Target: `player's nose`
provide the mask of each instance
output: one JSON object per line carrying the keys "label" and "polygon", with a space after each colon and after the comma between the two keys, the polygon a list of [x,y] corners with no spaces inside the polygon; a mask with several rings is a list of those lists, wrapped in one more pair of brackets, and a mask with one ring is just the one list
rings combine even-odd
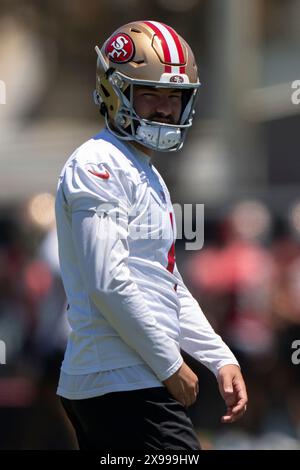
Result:
{"label": "player's nose", "polygon": [[171,115],[172,114],[172,110],[171,103],[168,97],[166,96],[161,96],[157,104],[156,108],[156,112],[162,116],[164,116],[166,117]]}

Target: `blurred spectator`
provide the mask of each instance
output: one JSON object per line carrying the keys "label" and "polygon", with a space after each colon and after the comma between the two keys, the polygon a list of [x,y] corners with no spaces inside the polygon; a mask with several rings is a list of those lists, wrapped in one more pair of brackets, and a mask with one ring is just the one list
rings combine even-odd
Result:
{"label": "blurred spectator", "polygon": [[250,402],[249,410],[243,421],[246,430],[257,433],[265,429],[273,429],[295,436],[295,430],[288,410],[287,397],[288,392],[287,369],[279,359],[277,326],[274,320],[274,288],[280,280],[280,271],[277,261],[270,250],[263,245],[269,240],[271,218],[267,208],[260,203],[247,201],[237,204],[219,226],[220,236],[220,245],[210,246],[190,258],[186,267],[194,294],[216,328],[235,352],[246,375],[246,379],[249,390]]}

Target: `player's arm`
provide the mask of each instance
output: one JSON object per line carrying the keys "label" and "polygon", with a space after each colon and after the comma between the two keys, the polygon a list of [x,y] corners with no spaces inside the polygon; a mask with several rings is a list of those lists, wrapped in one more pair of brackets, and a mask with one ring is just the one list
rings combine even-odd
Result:
{"label": "player's arm", "polygon": [[106,319],[128,345],[137,352],[150,367],[161,381],[166,379],[179,369],[183,361],[177,346],[158,325],[154,317],[148,307],[138,286],[133,282],[128,264],[129,251],[128,244],[128,208],[130,204],[130,196],[118,178],[118,174],[108,167],[110,178],[102,179],[92,174],[85,168],[78,166],[72,176],[73,185],[68,197],[71,211],[73,240],[75,245],[83,282],[90,298]]}
{"label": "player's arm", "polygon": [[177,292],[180,303],[180,330],[181,328],[180,344],[181,348],[207,367],[217,376],[218,371],[223,365],[232,364],[238,365],[238,361],[219,335],[216,333],[208,321],[198,303],[185,285],[176,265],[175,264],[174,273],[178,281]]}
{"label": "player's arm", "polygon": [[177,291],[181,306],[180,313],[180,326],[181,330],[180,343],[181,348],[207,367],[214,373],[217,378],[220,392],[226,404],[227,408],[226,414],[222,418],[222,422],[227,423],[232,422],[242,416],[246,409],[247,399],[247,394],[245,385],[238,362],[236,358],[222,339],[214,330],[206,318],[199,305],[184,283],[176,265],[175,264],[174,274],[178,281]]}

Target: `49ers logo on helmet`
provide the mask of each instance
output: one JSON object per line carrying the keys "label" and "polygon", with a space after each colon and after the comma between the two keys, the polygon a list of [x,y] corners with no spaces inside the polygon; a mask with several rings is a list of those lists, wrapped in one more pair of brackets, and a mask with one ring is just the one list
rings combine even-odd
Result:
{"label": "49ers logo on helmet", "polygon": [[110,38],[105,48],[105,52],[108,57],[110,61],[117,63],[125,63],[131,60],[135,52],[134,44],[131,38],[127,34],[123,33],[120,33]]}
{"label": "49ers logo on helmet", "polygon": [[175,83],[183,83],[184,81],[183,77],[182,77],[178,75],[174,75],[170,78],[170,82]]}

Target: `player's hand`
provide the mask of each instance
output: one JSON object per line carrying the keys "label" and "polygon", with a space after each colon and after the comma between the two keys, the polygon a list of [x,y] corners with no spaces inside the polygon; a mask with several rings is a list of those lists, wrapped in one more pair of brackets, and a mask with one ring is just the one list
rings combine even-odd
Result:
{"label": "player's hand", "polygon": [[221,421],[224,423],[231,423],[237,420],[243,416],[247,408],[248,397],[247,396],[246,387],[240,369],[237,365],[225,365],[219,370],[217,378],[220,392],[226,404],[227,408],[226,414],[222,417]]}
{"label": "player's hand", "polygon": [[186,363],[183,363],[179,369],[170,377],[163,382],[166,387],[172,396],[178,401],[182,404],[187,407],[193,404],[196,400],[199,390],[198,379],[195,373],[190,369]]}

